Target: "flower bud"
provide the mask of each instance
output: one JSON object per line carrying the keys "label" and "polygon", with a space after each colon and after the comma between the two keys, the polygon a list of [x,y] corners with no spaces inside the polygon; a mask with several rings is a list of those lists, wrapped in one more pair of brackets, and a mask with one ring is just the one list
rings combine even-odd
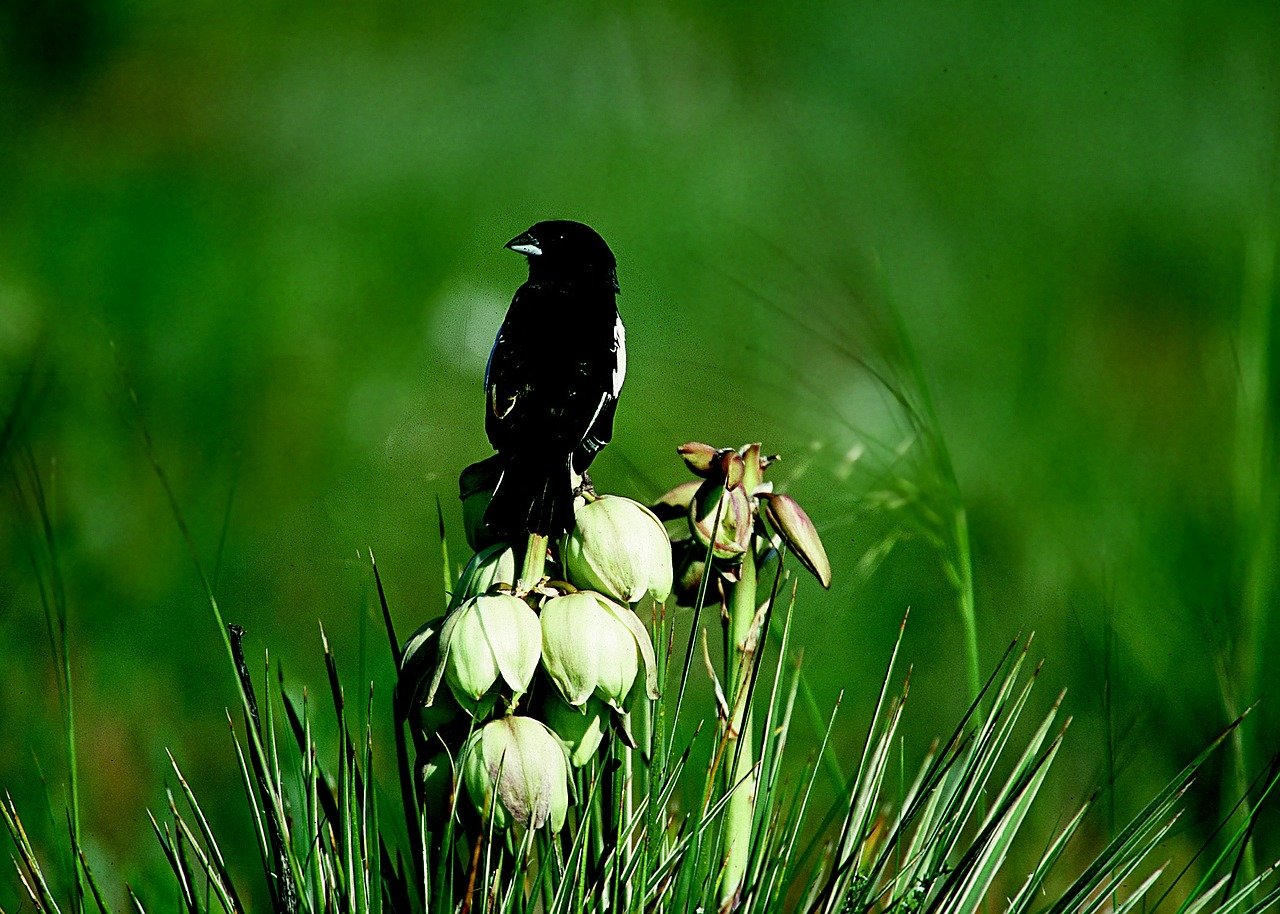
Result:
{"label": "flower bud", "polygon": [[450,695],[437,692],[429,705],[426,700],[431,689],[432,677],[439,664],[439,636],[444,618],[439,618],[426,622],[405,643],[394,695],[394,706],[397,719],[407,721],[416,747],[427,745],[438,732],[445,731],[443,738],[448,739],[448,734],[465,720],[462,710]]}
{"label": "flower bud", "polygon": [[705,547],[712,543],[713,531],[718,515],[719,523],[714,533],[713,555],[718,558],[729,559],[740,557],[745,551],[752,535],[752,518],[751,501],[742,486],[730,489],[712,479],[708,479],[700,487],[690,505],[690,526],[695,538]]}
{"label": "flower bud", "polygon": [[742,483],[748,495],[756,495],[764,491],[771,491],[771,484],[766,485],[763,476],[764,471],[768,463],[761,455],[761,443],[751,443],[743,447],[739,452],[743,463],[744,471]]}
{"label": "flower bud", "polygon": [[441,632],[441,650],[444,661],[444,675],[459,704],[474,710],[482,697],[501,679],[518,696],[527,689],[537,667],[541,652],[541,633],[537,615],[524,601],[505,593],[489,596],[477,596],[466,601],[447,617]]}
{"label": "flower bud", "polygon": [[689,480],[674,487],[664,494],[651,508],[654,514],[661,520],[683,519],[687,518],[689,506],[701,484],[698,480]]}
{"label": "flower bud", "polygon": [[669,596],[672,583],[672,564],[670,544],[664,525],[651,510],[636,502],[622,497],[605,495],[586,504],[576,511],[574,528],[562,542],[560,554],[570,580],[578,586],[597,590],[613,598],[629,603],[636,603],[648,593],[661,602]]}
{"label": "flower bud", "polygon": [[[695,607],[706,571],[706,548],[691,539],[687,539],[676,545],[674,562],[675,574],[673,585],[673,592],[676,604],[682,607]],[[717,598],[716,589],[712,586],[708,593],[709,601],[714,602]]]}
{"label": "flower bud", "polygon": [[763,502],[767,519],[776,532],[784,538],[789,548],[804,565],[818,580],[824,588],[829,588],[831,581],[831,567],[823,545],[816,529],[807,515],[795,500],[789,496],[780,494],[771,494],[764,497]]}
{"label": "flower bud", "polygon": [[678,447],[677,451],[684,461],[687,467],[695,474],[704,478],[711,476],[716,470],[722,451],[701,442],[689,442]]}
{"label": "flower bud", "polygon": [[457,605],[472,597],[486,594],[496,585],[501,583],[514,585],[517,575],[517,569],[514,551],[508,546],[499,543],[485,549],[474,556],[463,571],[453,598],[453,605]]}
{"label": "flower bud", "polygon": [[514,822],[535,830],[549,823],[554,832],[563,828],[568,806],[568,760],[563,744],[543,723],[528,717],[508,716],[488,723],[468,738],[461,751],[462,777],[473,802],[482,816],[492,815],[494,823],[502,829]]}
{"label": "flower bud", "polygon": [[722,453],[719,464],[719,476],[729,489],[735,489],[742,485],[746,471],[744,462],[741,455],[731,449],[725,449]]}
{"label": "flower bud", "polygon": [[635,681],[641,662],[645,666],[647,692],[657,699],[656,658],[649,634],[635,613],[594,592],[583,591],[551,599],[543,605],[541,615],[543,650],[543,666],[564,699],[572,706],[581,706],[593,695],[620,710]]}
{"label": "flower bud", "polygon": [[567,704],[556,695],[552,695],[547,702],[545,710],[547,722],[551,728],[567,746],[571,764],[575,767],[582,767],[594,757],[599,748],[606,730],[608,709],[599,699],[590,698],[581,706],[576,708]]}

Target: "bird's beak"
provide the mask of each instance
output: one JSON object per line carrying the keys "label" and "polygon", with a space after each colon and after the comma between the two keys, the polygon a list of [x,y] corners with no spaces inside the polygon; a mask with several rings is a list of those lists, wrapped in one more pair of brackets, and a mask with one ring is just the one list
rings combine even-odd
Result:
{"label": "bird's beak", "polygon": [[542,250],[537,241],[530,233],[526,232],[515,237],[505,245],[506,248],[529,257],[541,255]]}

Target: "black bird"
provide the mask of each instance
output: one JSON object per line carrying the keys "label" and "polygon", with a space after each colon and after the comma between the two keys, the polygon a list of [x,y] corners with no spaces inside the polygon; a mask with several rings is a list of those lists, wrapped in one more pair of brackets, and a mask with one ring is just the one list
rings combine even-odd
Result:
{"label": "black bird", "polygon": [[490,531],[500,538],[512,538],[528,532],[558,537],[573,525],[573,499],[593,458],[611,439],[616,404],[626,371],[625,332],[614,299],[619,291],[614,254],[592,228],[570,220],[541,221],[505,245],[529,260],[529,278],[517,291],[494,343],[486,371],[486,433],[496,451],[501,474],[484,519]]}

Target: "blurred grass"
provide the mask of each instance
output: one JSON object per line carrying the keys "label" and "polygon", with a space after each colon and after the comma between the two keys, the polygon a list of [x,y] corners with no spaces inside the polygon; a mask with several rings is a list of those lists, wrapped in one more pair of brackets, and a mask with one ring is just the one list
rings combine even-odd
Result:
{"label": "blurred grass", "polygon": [[[1259,353],[1245,388],[1259,405],[1243,427],[1264,476],[1276,457],[1277,356],[1273,282],[1247,292],[1249,244],[1277,231],[1280,11],[1274,4],[1148,4],[644,5],[623,13],[577,2],[561,9],[110,2],[19,2],[0,9],[0,400],[10,404],[31,365],[35,381],[18,437],[59,480],[53,508],[66,585],[81,742],[85,830],[125,873],[156,854],[142,808],[158,804],[170,746],[203,797],[236,796],[221,710],[235,695],[209,645],[211,621],[139,439],[145,421],[208,565],[221,552],[217,591],[223,609],[302,680],[321,682],[317,617],[352,671],[361,615],[374,605],[363,548],[373,547],[404,631],[440,607],[434,498],[457,531],[456,471],[487,451],[480,418],[483,359],[522,266],[499,245],[536,219],[567,215],[596,225],[618,253],[632,364],[614,443],[598,461],[599,486],[649,496],[682,477],[672,447],[693,437],[723,445],[758,438],[800,467],[794,490],[823,527],[838,575],[832,596],[804,593],[797,623],[821,701],[872,693],[904,606],[914,612],[903,654],[916,664],[909,745],[920,749],[963,708],[965,673],[959,618],[934,549],[906,540],[867,578],[854,569],[896,521],[865,506],[872,473],[843,472],[850,448],[902,434],[876,385],[830,342],[879,358],[885,309],[900,309],[930,384],[969,513],[984,668],[1015,632],[1033,630],[1077,722],[1052,790],[1064,809],[1102,780],[1104,627],[1114,625],[1111,691],[1122,817],[1228,720],[1216,667],[1231,669],[1238,705],[1271,687],[1276,589],[1257,590],[1254,530],[1274,529],[1275,503],[1239,492],[1241,353]],[[47,651],[24,544],[36,535],[9,509],[0,514],[0,781],[20,798],[41,796],[33,754],[56,785],[57,670]],[[1246,734],[1251,774],[1280,743],[1280,715],[1264,701]],[[1188,848],[1201,841],[1220,811],[1210,789],[1185,828]],[[373,641],[366,664],[387,696],[391,672]],[[217,826],[248,827],[231,804],[208,809]]]}

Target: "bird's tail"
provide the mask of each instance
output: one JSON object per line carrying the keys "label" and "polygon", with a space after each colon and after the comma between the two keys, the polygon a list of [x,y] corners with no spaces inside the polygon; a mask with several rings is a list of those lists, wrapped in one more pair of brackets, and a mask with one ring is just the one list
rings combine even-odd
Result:
{"label": "bird's tail", "polygon": [[491,532],[501,539],[517,539],[527,533],[537,533],[557,538],[573,526],[574,481],[568,459],[549,464],[517,458],[505,461],[501,476],[485,514],[485,522]]}

